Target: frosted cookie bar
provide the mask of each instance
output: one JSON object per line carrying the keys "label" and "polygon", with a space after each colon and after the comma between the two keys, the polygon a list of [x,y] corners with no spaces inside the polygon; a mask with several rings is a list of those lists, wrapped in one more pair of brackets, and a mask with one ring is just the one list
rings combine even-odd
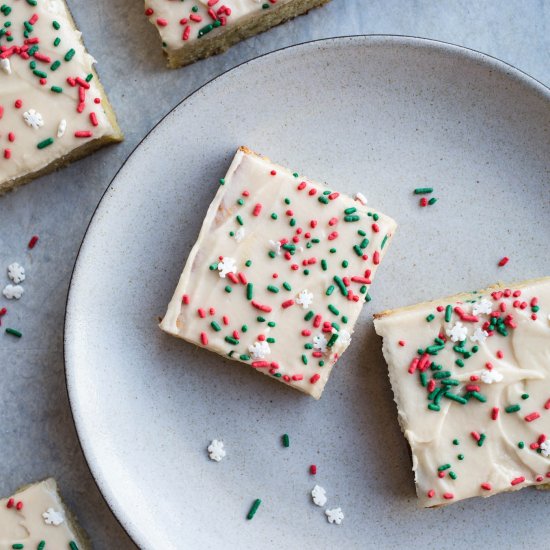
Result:
{"label": "frosted cookie bar", "polygon": [[242,147],[238,151],[209,208],[197,241],[190,254],[166,314],[160,325],[164,331],[241,362],[315,397],[320,397],[334,364],[350,343],[355,323],[368,296],[368,288],[386,252],[396,225],[392,219],[326,186],[301,177]]}
{"label": "frosted cookie bar", "polygon": [[87,538],[61,500],[55,480],[50,478],[22,489],[13,496],[0,500],[0,548],[44,550],[53,549],[82,550],[91,548]]}
{"label": "frosted cookie bar", "polygon": [[123,139],[115,117],[93,67],[94,60],[86,51],[66,5],[63,0],[7,0],[0,3],[0,194],[45,173],[53,170],[87,154],[105,144]]}
{"label": "frosted cookie bar", "polygon": [[419,305],[381,313],[375,316],[375,330],[383,339],[383,349],[398,410],[398,419],[411,448],[418,499],[424,507],[443,505],[474,496],[487,496],[532,485],[539,486],[550,483],[550,278],[521,282],[509,288],[499,285],[480,292],[458,295]]}
{"label": "frosted cookie bar", "polygon": [[185,0],[145,0],[145,14],[157,28],[161,38],[164,51],[168,58],[168,67],[177,68],[203,58],[223,52],[236,43],[304,13],[313,8],[321,6],[330,0]]}

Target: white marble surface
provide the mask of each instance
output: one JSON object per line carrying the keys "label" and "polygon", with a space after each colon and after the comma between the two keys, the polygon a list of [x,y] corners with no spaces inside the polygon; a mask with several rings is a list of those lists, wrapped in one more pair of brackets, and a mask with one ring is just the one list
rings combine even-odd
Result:
{"label": "white marble surface", "polygon": [[[104,503],[86,466],[73,426],[65,389],[62,340],[65,302],[72,267],[87,224],[102,193],[126,157],[152,126],[184,97],[216,75],[244,61],[277,48],[309,40],[339,35],[376,33],[413,35],[447,41],[480,50],[513,64],[546,84],[550,84],[550,4],[542,0],[461,0],[334,0],[326,7],[237,46],[223,56],[209,59],[175,72],[165,69],[155,31],[142,16],[141,0],[68,0],[90,51],[99,61],[99,73],[114,105],[127,139],[123,144],[109,148],[60,172],[41,179],[0,200],[0,269],[16,260],[27,268],[26,294],[19,303],[0,301],[10,309],[2,324],[18,328],[25,334],[21,341],[0,333],[0,363],[2,371],[0,394],[3,411],[0,433],[1,464],[0,469],[0,494],[7,494],[21,484],[50,475],[58,478],[64,494],[99,549],[125,549],[133,546]],[[26,248],[27,240],[35,233],[40,235],[40,242],[31,253]]]}

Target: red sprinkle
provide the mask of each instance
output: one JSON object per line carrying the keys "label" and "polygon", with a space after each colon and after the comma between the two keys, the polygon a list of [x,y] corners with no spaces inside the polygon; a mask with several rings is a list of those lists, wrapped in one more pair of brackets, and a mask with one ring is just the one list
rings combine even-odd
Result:
{"label": "red sprinkle", "polygon": [[205,332],[201,332],[201,343],[205,346],[209,345],[208,344],[208,337],[206,333]]}
{"label": "red sprinkle", "polygon": [[424,197],[420,199],[419,203],[421,207],[426,207],[428,204],[428,199],[425,197]]}
{"label": "red sprinkle", "polygon": [[20,511],[23,507],[23,502],[19,501],[20,502],[17,502],[16,506],[16,510]]}
{"label": "red sprinkle", "polygon": [[190,301],[189,296],[190,295],[184,294],[182,298],[182,302],[183,304],[188,305]]}
{"label": "red sprinkle", "polygon": [[481,484],[481,488],[485,490],[490,491],[492,488],[491,484],[486,482]]}
{"label": "red sprinkle", "polygon": [[499,408],[497,407],[493,407],[491,415],[492,420],[497,420],[499,413]]}
{"label": "red sprinkle", "polygon": [[524,418],[526,422],[531,422],[539,418],[540,418],[540,414],[538,412],[534,412],[525,416],[525,418]]}
{"label": "red sprinkle", "polygon": [[309,471],[311,475],[316,475],[317,471],[317,466],[315,464],[311,464],[313,465],[310,465]]}
{"label": "red sprinkle", "polygon": [[498,266],[501,267],[505,266],[509,261],[509,258],[505,256],[498,262]]}
{"label": "red sprinkle", "polygon": [[454,498],[454,494],[450,493],[444,493],[443,496],[445,499],[449,500]]}
{"label": "red sprinkle", "polygon": [[550,410],[550,399],[548,399],[544,406],[544,407],[546,410]]}
{"label": "red sprinkle", "polygon": [[15,503],[14,499],[12,498],[10,498],[7,503],[7,508],[9,509],[13,507]]}
{"label": "red sprinkle", "polygon": [[427,492],[427,497],[431,499],[432,498],[435,496],[435,491],[432,489]]}
{"label": "red sprinkle", "polygon": [[39,241],[39,237],[36,235],[34,235],[30,240],[28,244],[28,248],[31,249],[33,249],[38,242]]}
{"label": "red sprinkle", "polygon": [[320,379],[320,375],[318,374],[314,374],[310,379],[310,383],[314,384],[315,383]]}
{"label": "red sprinkle", "polygon": [[258,217],[262,209],[262,204],[258,203],[259,204],[256,204],[253,211],[253,215]]}
{"label": "red sprinkle", "polygon": [[405,341],[401,340],[398,341],[399,346],[404,347],[405,345]]}
{"label": "red sprinkle", "polygon": [[282,307],[286,309],[287,308],[295,304],[294,300],[290,299],[282,303]]}
{"label": "red sprinkle", "polygon": [[511,485],[514,486],[518,484],[522,483],[525,481],[525,477],[521,476],[516,478],[511,481]]}

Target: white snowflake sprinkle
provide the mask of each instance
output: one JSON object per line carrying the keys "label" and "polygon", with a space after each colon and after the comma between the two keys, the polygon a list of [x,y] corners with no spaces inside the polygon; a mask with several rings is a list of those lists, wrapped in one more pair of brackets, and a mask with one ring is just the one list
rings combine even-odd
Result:
{"label": "white snowflake sprinkle", "polygon": [[549,441],[548,439],[543,442],[540,445],[541,454],[545,457],[550,457],[550,439]]}
{"label": "white snowflake sprinkle", "polygon": [[257,341],[252,345],[250,345],[248,349],[254,360],[255,359],[264,359],[267,355],[271,353],[271,351],[268,343],[264,340],[265,341]]}
{"label": "white snowflake sprinkle", "polygon": [[453,342],[462,341],[466,339],[468,333],[468,329],[462,323],[458,321],[451,329],[447,329],[446,332]]}
{"label": "white snowflake sprinkle", "polygon": [[63,137],[66,131],[67,125],[67,121],[64,119],[62,119],[59,123],[57,131],[57,137],[59,138]]}
{"label": "white snowflake sprinkle", "polygon": [[269,240],[269,244],[272,251],[276,253],[278,256],[281,255],[281,243],[278,241]]}
{"label": "white snowflake sprinkle", "polygon": [[226,257],[219,261],[218,265],[219,275],[221,278],[225,278],[228,273],[236,273],[237,270],[236,265],[236,261],[232,258]]}
{"label": "white snowflake sprinkle", "polygon": [[21,265],[15,262],[8,266],[8,276],[11,280],[17,284],[25,280],[25,270]]}
{"label": "white snowflake sprinkle", "polygon": [[479,302],[475,303],[473,307],[473,315],[486,314],[490,314],[492,311],[492,303],[488,299],[484,298]]}
{"label": "white snowflake sprinkle", "polygon": [[308,309],[311,304],[312,304],[313,298],[313,294],[311,293],[306,289],[305,289],[300,292],[298,297],[296,299],[296,303],[300,304],[304,309]]}
{"label": "white snowflake sprinkle", "polygon": [[240,227],[235,233],[234,236],[235,240],[239,243],[242,241],[245,235],[245,229],[244,227]]}
{"label": "white snowflake sprinkle", "polygon": [[11,65],[10,60],[7,58],[3,59],[0,59],[0,69],[7,74],[10,75],[12,74]]}
{"label": "white snowflake sprinkle", "polygon": [[469,338],[474,342],[478,342],[482,343],[486,340],[488,336],[488,332],[487,332],[480,327],[477,327],[474,332],[474,334]]}
{"label": "white snowflake sprinkle", "polygon": [[483,370],[481,373],[480,378],[484,383],[489,384],[501,382],[503,379],[503,375],[499,372],[494,369],[489,370]]}
{"label": "white snowflake sprinkle", "polygon": [[24,292],[24,290],[22,286],[8,284],[3,290],[3,294],[5,298],[10,300],[13,299],[20,299]]}
{"label": "white snowflake sprinkle", "polygon": [[328,341],[327,340],[323,334],[319,334],[313,337],[313,345],[314,349],[321,352],[321,353],[325,353],[327,349],[327,345]]}
{"label": "white snowflake sprinkle", "polygon": [[327,501],[326,492],[324,488],[316,484],[311,492],[312,499],[314,503],[315,504],[321,507],[325,505]]}
{"label": "white snowflake sprinkle", "polygon": [[219,462],[226,456],[226,452],[222,441],[214,439],[208,447],[207,449],[209,454],[209,458],[214,461]]}
{"label": "white snowflake sprinkle", "polygon": [[24,113],[23,117],[28,126],[34,129],[38,129],[44,125],[44,121],[42,115],[34,109],[30,109]]}
{"label": "white snowflake sprinkle", "polygon": [[362,193],[358,192],[357,192],[354,197],[355,200],[359,202],[363,205],[367,205],[367,200],[365,196]]}
{"label": "white snowflake sprinkle", "polygon": [[328,522],[332,524],[332,523],[336,523],[337,525],[341,524],[344,518],[344,514],[341,509],[340,507],[337,508],[324,510],[327,517]]}
{"label": "white snowflake sprinkle", "polygon": [[351,337],[350,333],[346,330],[345,329],[341,329],[338,333],[339,336],[337,342],[339,346],[345,346],[345,347],[349,346],[349,345],[351,341]]}
{"label": "white snowflake sprinkle", "polygon": [[48,508],[45,512],[41,513],[45,523],[49,525],[59,526],[60,524],[64,522],[64,517],[62,512],[54,510],[53,508]]}

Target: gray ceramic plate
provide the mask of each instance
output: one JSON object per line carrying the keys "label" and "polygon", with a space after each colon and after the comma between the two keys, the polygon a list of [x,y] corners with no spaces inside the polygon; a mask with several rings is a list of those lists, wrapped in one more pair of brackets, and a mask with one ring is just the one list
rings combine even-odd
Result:
{"label": "gray ceramic plate", "polygon": [[[142,548],[279,548],[452,547],[458,544],[491,547],[542,545],[548,534],[550,495],[533,490],[459,503],[440,510],[417,510],[407,447],[396,422],[396,411],[371,316],[373,312],[486,285],[497,280],[513,280],[550,274],[548,239],[550,232],[550,90],[517,70],[485,55],[438,42],[396,37],[352,37],[309,43],[255,59],[215,79],[183,102],[158,125],[130,157],[108,189],[90,225],[74,271],[66,318],[66,373],[75,422],[92,471],[108,503],[133,538]],[[399,231],[371,290],[373,301],[365,307],[351,347],[337,366],[320,403],[237,364],[161,333],[157,327],[216,187],[238,145],[245,144],[310,177],[330,182],[334,188],[351,193],[358,191],[400,223]],[[309,492],[316,482],[326,488],[330,506],[341,506],[346,516],[342,526],[328,525],[322,510],[311,503]],[[439,200],[433,207],[421,209],[411,189],[430,184]],[[206,448],[212,438],[223,438],[228,457],[218,465],[207,458]],[[244,519],[250,505],[257,496],[264,501],[253,522]],[[291,434],[291,447],[285,450],[279,441],[283,433]],[[496,266],[504,254],[512,259],[504,269]],[[312,462],[319,467],[315,480],[307,472]]]}

